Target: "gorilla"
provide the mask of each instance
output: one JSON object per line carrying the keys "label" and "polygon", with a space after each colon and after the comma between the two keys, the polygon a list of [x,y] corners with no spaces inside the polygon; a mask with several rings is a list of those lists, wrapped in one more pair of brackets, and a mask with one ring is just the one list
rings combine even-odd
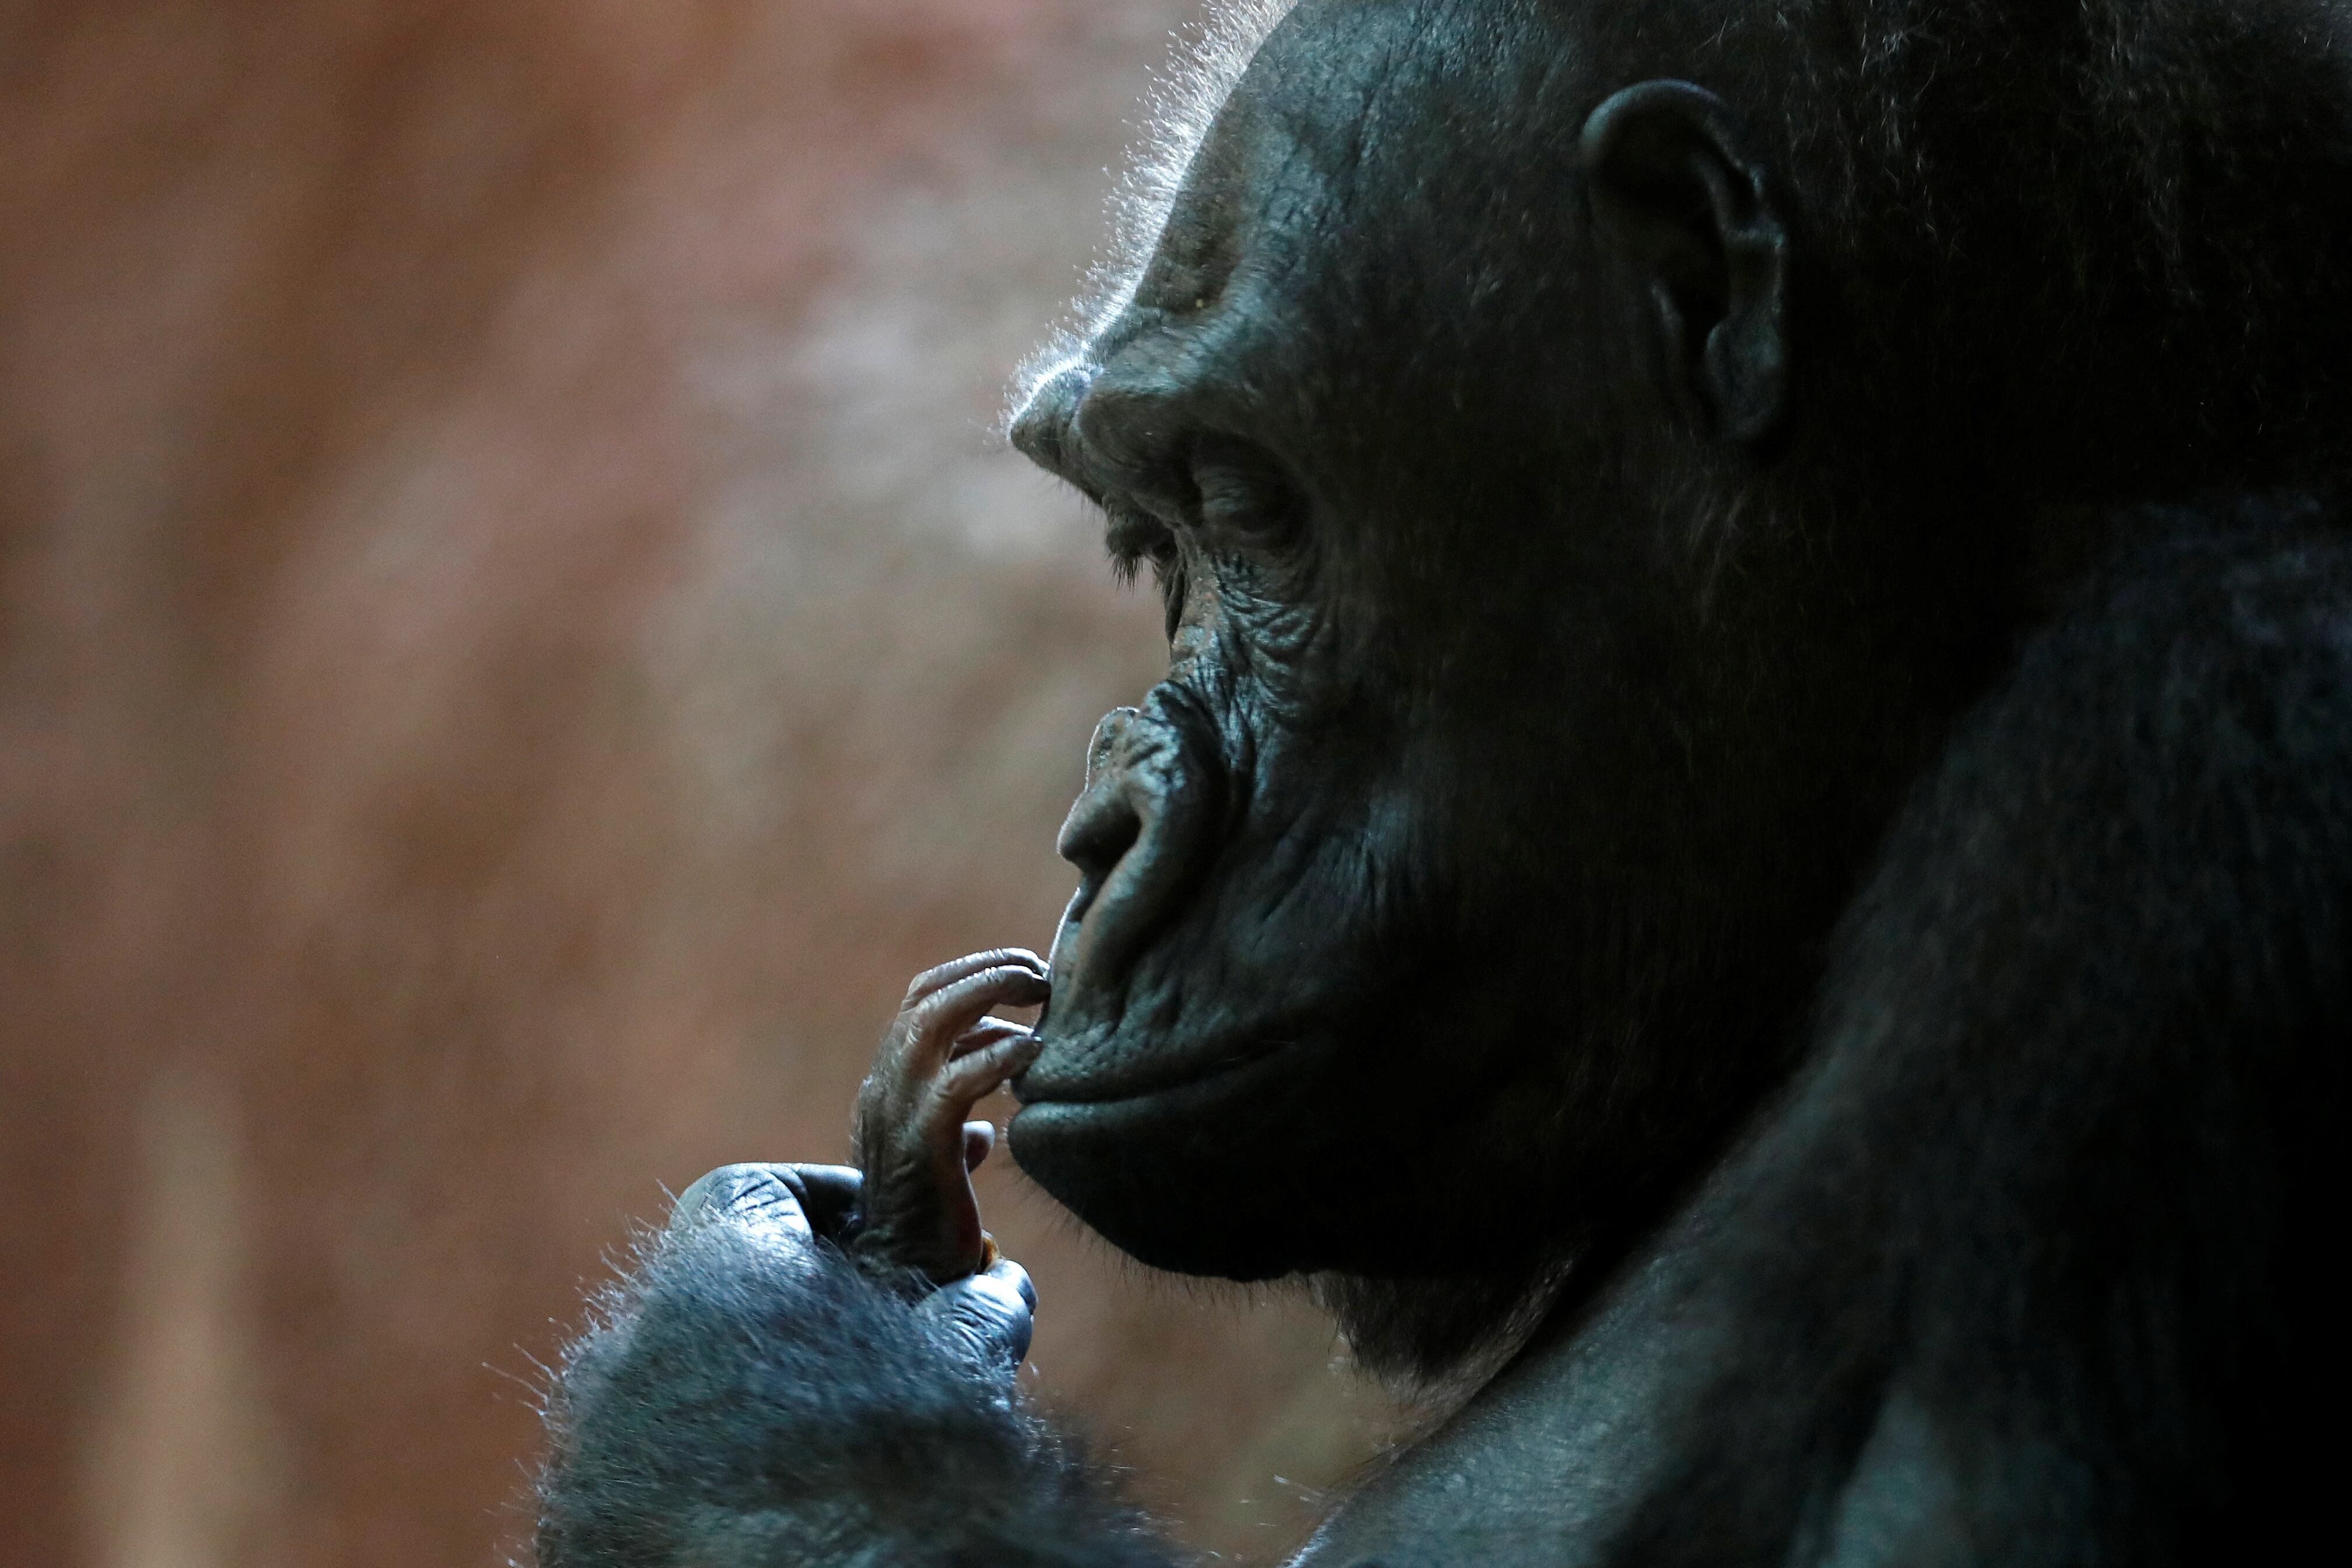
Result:
{"label": "gorilla", "polygon": [[[1100,507],[1113,561],[1153,574],[1167,605],[1168,678],[1102,723],[1059,846],[1080,877],[1048,962],[1006,949],[919,979],[859,1104],[859,1168],[730,1166],[693,1187],[558,1373],[539,1524],[541,1568],[807,1563],[1134,1564],[1181,1560],[1013,1386],[1034,1293],[982,1231],[962,1173],[989,1150],[970,1105],[1009,1081],[1012,1157],[1083,1221],[1147,1265],[1201,1275],[1304,1280],[1372,1368],[1459,1392],[1454,1414],[1341,1504],[1299,1561],[1346,1568],[1549,1564],[2180,1563],[2278,1553],[2324,1523],[2323,1428],[2347,1397],[2344,1339],[2321,1289],[2352,1033],[2352,535],[2339,482],[2352,438],[2352,111],[2346,18],[2329,0],[1302,0],[1255,33],[1108,304],[1029,378],[1011,439]],[[988,1014],[1044,1002],[1034,1030]]]}

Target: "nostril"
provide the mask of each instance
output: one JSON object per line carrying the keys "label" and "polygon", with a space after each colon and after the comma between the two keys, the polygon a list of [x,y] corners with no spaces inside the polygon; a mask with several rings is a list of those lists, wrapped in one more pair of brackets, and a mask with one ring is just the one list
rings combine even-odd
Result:
{"label": "nostril", "polygon": [[1142,820],[1120,790],[1094,789],[1075,806],[1059,837],[1057,853],[1080,869],[1089,889],[1097,889],[1137,841],[1142,830]]}

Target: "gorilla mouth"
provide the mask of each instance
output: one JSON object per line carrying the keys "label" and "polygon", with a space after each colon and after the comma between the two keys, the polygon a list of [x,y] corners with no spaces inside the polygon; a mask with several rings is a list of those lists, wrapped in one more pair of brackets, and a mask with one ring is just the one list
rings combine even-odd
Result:
{"label": "gorilla mouth", "polygon": [[1050,994],[1034,1026],[1040,1054],[1009,1086],[1021,1103],[1110,1104],[1196,1088],[1282,1052],[1294,1037],[1231,1016],[1201,1021],[1185,1004],[1181,975],[1153,976],[1156,966],[1131,961],[1108,976],[1099,963],[1078,966],[1067,962],[1077,929],[1093,902],[1093,888],[1082,888],[1071,902],[1048,964]]}
{"label": "gorilla mouth", "polygon": [[1044,1019],[1038,1026],[1045,1044],[1037,1059],[1008,1085],[1022,1105],[1107,1105],[1148,1100],[1160,1095],[1202,1089],[1213,1080],[1241,1072],[1283,1052],[1290,1041],[1276,1040],[1207,1049],[1171,1048],[1158,1042],[1128,1041],[1118,1038],[1125,1031],[1094,1030],[1075,1037],[1044,1037]]}
{"label": "gorilla mouth", "polygon": [[[1022,1104],[1108,1105],[1192,1089],[1282,1052],[1297,1035],[1229,1015],[1213,1019],[1206,1029],[1186,1004],[1181,974],[1154,975],[1147,943],[1179,910],[1161,888],[1149,890],[1158,897],[1104,897],[1104,878],[1086,877],[1065,910],[1047,963],[1051,992],[1033,1028],[1043,1047],[1034,1061],[1009,1085]],[[1127,917],[1150,904],[1150,931],[1138,931]],[[1125,927],[1115,952],[1101,940],[1105,926]]]}

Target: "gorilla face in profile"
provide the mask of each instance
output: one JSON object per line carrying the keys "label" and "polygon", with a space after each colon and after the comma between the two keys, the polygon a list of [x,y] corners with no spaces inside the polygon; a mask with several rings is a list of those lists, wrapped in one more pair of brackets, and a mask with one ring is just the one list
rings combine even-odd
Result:
{"label": "gorilla face in profile", "polygon": [[1012,1146],[1024,1169],[1120,1247],[1158,1266],[1247,1278],[1316,1268],[1404,1277],[1505,1268],[1629,1224],[1780,1066],[1830,922],[1896,797],[1956,703],[1977,688],[2009,614],[1983,565],[1983,528],[1937,534],[1934,506],[1897,519],[1826,474],[1804,387],[1808,303],[1782,193],[1728,110],[1700,89],[1659,81],[1609,98],[1562,7],[1387,0],[1301,5],[1275,27],[1207,128],[1131,295],[1045,374],[1013,426],[1018,446],[1101,505],[1115,560],[1151,570],[1167,602],[1171,671],[1145,700],[1104,721],[1060,848],[1084,873],[1057,939],[1042,1055],[1022,1081]]}
{"label": "gorilla face in profile", "polygon": [[[1272,27],[1192,149],[1147,260],[1095,328],[1036,377],[1013,439],[1100,504],[1116,561],[1152,571],[1168,602],[1169,678],[1102,724],[1060,847],[1082,873],[1050,961],[998,950],[919,979],[861,1109],[859,1171],[753,1166],[715,1183],[565,1363],[540,1537],[545,1568],[882,1561],[1160,1566],[1174,1560],[1003,1381],[1027,1332],[1026,1281],[988,1245],[963,1172],[988,1146],[968,1106],[1012,1078],[1013,1153],[1045,1188],[1145,1262],[1244,1279],[1313,1272],[1362,1360],[1425,1375],[1491,1371],[1463,1408],[1343,1503],[1299,1561],[1332,1566],[2177,1562],[2281,1556],[2327,1524],[2323,1425],[2347,1384],[2328,1257],[2352,1039],[2352,41],[2332,0],[1308,0]],[[982,1015],[1046,999],[1034,1034]]]}

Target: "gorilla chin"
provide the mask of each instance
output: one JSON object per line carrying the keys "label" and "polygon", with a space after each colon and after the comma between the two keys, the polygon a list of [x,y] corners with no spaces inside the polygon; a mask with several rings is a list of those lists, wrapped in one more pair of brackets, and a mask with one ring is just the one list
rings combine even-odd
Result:
{"label": "gorilla chin", "polygon": [[[1318,1269],[1373,1270],[1396,1244],[1389,1209],[1362,1201],[1371,1180],[1370,1108],[1334,1102],[1329,1086],[1350,1076],[1339,1042],[1328,1037],[1291,1039],[1235,1061],[1230,1052],[1204,1075],[1110,1099],[1093,1094],[1093,1078],[1068,1068],[1071,1041],[1048,1037],[1037,1063],[1012,1086],[1023,1107],[1009,1123],[1010,1151],[1026,1175],[1115,1246],[1154,1268],[1247,1281]],[[1090,1030],[1087,1036],[1101,1053],[1129,1058],[1154,1055],[1152,1043],[1106,1039]],[[1232,1159],[1237,1139],[1258,1153],[1246,1163]]]}
{"label": "gorilla chin", "polygon": [[[1009,1125],[1011,1149],[1023,1172],[1110,1243],[1151,1267],[1189,1274],[1258,1281],[1295,1271],[1310,1244],[1328,1244],[1329,1237],[1307,1235],[1294,1201],[1272,1194],[1291,1182],[1261,1169],[1246,1173],[1231,1157],[1229,1142],[1242,1124],[1265,1121],[1266,1107],[1286,1099],[1266,1086],[1298,1070],[1283,1051],[1196,1081],[1124,1099],[1101,1101],[1033,1099],[1025,1083],[1014,1088],[1024,1102]],[[1267,1147],[1283,1147],[1285,1135],[1255,1126],[1245,1136],[1267,1138]]]}

